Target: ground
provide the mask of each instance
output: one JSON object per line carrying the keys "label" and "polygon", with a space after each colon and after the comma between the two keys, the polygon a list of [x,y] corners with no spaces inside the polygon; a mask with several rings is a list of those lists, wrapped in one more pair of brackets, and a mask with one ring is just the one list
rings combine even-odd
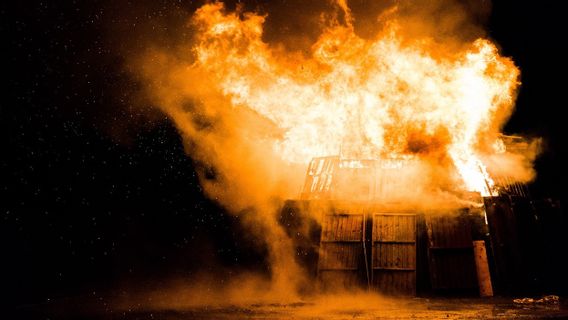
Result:
{"label": "ground", "polygon": [[47,303],[40,305],[20,307],[16,315],[26,319],[36,318],[51,319],[161,319],[169,320],[200,319],[310,319],[469,319],[568,319],[568,305],[563,297],[557,305],[531,304],[527,305],[515,304],[511,298],[493,298],[489,299],[471,298],[374,298],[362,296],[360,297],[337,297],[310,299],[304,301],[284,304],[274,303],[213,306],[173,307],[149,308],[139,304],[124,308],[115,308],[106,303],[101,303],[99,309],[89,302],[90,307],[83,307],[75,302],[64,301]]}

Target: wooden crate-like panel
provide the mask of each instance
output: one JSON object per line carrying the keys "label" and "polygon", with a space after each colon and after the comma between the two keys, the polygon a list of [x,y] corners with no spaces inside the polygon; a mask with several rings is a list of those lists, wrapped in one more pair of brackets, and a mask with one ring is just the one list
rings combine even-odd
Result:
{"label": "wooden crate-like panel", "polygon": [[373,283],[374,287],[378,289],[381,293],[385,294],[402,295],[414,295],[416,290],[416,272],[406,271],[383,270],[383,271],[374,273]]}
{"label": "wooden crate-like panel", "polygon": [[373,253],[372,258],[374,267],[386,269],[402,269],[415,270],[416,262],[416,248],[415,243],[384,243],[376,243],[373,247]]}
{"label": "wooden crate-like panel", "polygon": [[416,217],[412,214],[373,214],[372,251],[372,271],[373,284],[376,289],[382,293],[412,295],[416,294]]}
{"label": "wooden crate-like panel", "polygon": [[322,242],[350,241],[361,242],[363,237],[363,215],[359,214],[347,215],[349,214],[340,214],[336,215],[325,215],[322,226],[322,234],[321,238]]}
{"label": "wooden crate-like panel", "polygon": [[329,214],[324,216],[322,227],[320,246],[320,253],[318,265],[318,274],[322,288],[331,290],[357,287],[362,284],[361,271],[365,268],[363,252],[364,222],[364,216],[361,214]]}
{"label": "wooden crate-like panel", "polygon": [[386,241],[384,242],[393,241],[395,242],[400,241],[406,241],[410,243],[415,243],[416,239],[416,225],[415,223],[416,219],[414,214],[375,214],[373,222],[373,238],[378,241]]}
{"label": "wooden crate-like panel", "polygon": [[471,231],[471,223],[465,216],[451,215],[446,216],[436,216],[426,217],[430,277],[432,286],[434,290],[441,289],[447,290],[458,289],[475,289],[477,285],[473,252],[473,245]]}
{"label": "wooden crate-like panel", "polygon": [[358,268],[362,252],[361,243],[340,243],[329,242],[325,243],[322,243],[322,253],[320,257],[319,266],[320,271],[331,270],[357,270]]}

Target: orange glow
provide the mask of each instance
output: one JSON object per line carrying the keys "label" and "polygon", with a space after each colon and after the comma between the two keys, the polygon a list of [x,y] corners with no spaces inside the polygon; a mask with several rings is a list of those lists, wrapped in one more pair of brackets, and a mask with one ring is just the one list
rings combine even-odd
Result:
{"label": "orange glow", "polygon": [[344,11],[346,22],[327,28],[314,45],[308,57],[288,53],[272,48],[262,40],[264,17],[246,12],[242,17],[235,13],[225,13],[221,3],[207,4],[196,12],[193,21],[199,30],[195,47],[196,60],[191,67],[205,73],[235,108],[247,108],[273,123],[278,130],[278,136],[265,137],[279,157],[288,162],[307,164],[313,157],[335,155],[350,159],[385,159],[409,156],[446,162],[459,174],[461,187],[485,195],[494,194],[493,183],[482,160],[484,153],[497,151],[495,147],[503,144],[498,139],[499,130],[512,112],[518,84],[519,71],[510,58],[500,56],[495,45],[487,39],[479,39],[457,52],[444,52],[443,46],[427,39],[409,41],[400,35],[400,28],[395,19],[371,40],[361,38],[354,31],[349,10],[344,0],[337,4]]}

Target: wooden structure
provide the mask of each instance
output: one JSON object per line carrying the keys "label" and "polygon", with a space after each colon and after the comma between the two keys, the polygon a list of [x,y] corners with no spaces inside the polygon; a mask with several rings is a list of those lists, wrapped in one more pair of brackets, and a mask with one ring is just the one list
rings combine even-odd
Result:
{"label": "wooden structure", "polygon": [[428,243],[428,254],[431,285],[433,290],[476,290],[477,284],[473,251],[473,244],[471,222],[468,217],[463,215],[455,216],[441,215],[443,216],[430,215],[425,217]]}
{"label": "wooden structure", "polygon": [[361,283],[360,274],[361,269],[365,268],[364,255],[365,257],[364,246],[365,224],[364,214],[328,214],[324,216],[322,227],[320,249],[320,258],[318,264],[318,277],[324,289],[342,289],[356,287]]}
{"label": "wooden structure", "polygon": [[337,156],[313,158],[309,165],[304,185],[299,199],[310,200],[339,200],[353,202],[367,202],[371,203],[386,202],[398,202],[407,201],[420,195],[420,190],[416,188],[409,190],[408,186],[417,185],[412,183],[415,176],[420,173],[421,168],[416,159],[400,158],[391,159],[371,160],[342,159]]}
{"label": "wooden structure", "polygon": [[[512,206],[507,199],[488,199],[487,210],[489,225],[485,224],[484,217],[479,209],[464,210],[460,213],[447,214],[428,212],[396,212],[382,206],[374,205],[305,200],[287,200],[279,221],[285,228],[294,244],[298,261],[313,278],[321,289],[328,290],[359,288],[375,290],[382,293],[408,295],[419,294],[479,294],[472,241],[485,241],[493,289],[496,294],[505,294],[537,292],[538,286],[545,281],[548,287],[560,286],[557,275],[565,270],[550,248],[539,243],[529,247],[536,223],[530,210],[523,211],[530,203],[520,201]],[[547,253],[546,259],[556,259],[555,269],[540,270],[537,265],[542,261],[539,256]],[[557,237],[561,233],[557,231],[535,236],[554,239],[546,244],[550,246],[558,243]],[[561,223],[547,222],[547,230]],[[548,216],[541,215],[537,221],[542,224]]]}
{"label": "wooden structure", "polygon": [[[417,177],[423,173],[423,165],[417,157],[397,157],[381,159],[348,159],[338,156],[313,158],[308,168],[304,185],[300,195],[300,202],[325,204],[315,219],[321,226],[317,250],[307,249],[310,257],[316,256],[317,266],[313,268],[322,288],[327,289],[335,288],[368,287],[383,293],[413,295],[419,292],[478,292],[478,286],[473,241],[482,241],[487,246],[488,262],[498,281],[506,287],[512,287],[514,282],[527,279],[513,271],[523,259],[519,256],[519,246],[528,246],[521,244],[516,225],[510,222],[519,221],[522,216],[513,214],[513,210],[520,212],[531,212],[512,203],[505,203],[498,197],[482,198],[480,194],[455,189],[456,198],[466,201],[446,206],[453,209],[436,209],[426,213],[422,201],[429,190]],[[492,174],[497,192],[511,199],[528,199],[527,187],[507,177]],[[521,138],[503,136],[507,149],[523,148],[526,144]],[[532,225],[523,222],[518,225]],[[521,274],[527,275],[526,269]]]}
{"label": "wooden structure", "polygon": [[373,214],[372,251],[372,282],[374,287],[380,292],[395,294],[416,295],[416,216],[412,214],[380,213]]}
{"label": "wooden structure", "polygon": [[[353,160],[334,157],[313,158],[309,166],[301,198],[330,203],[330,208],[323,216],[319,251],[318,276],[324,288],[359,286],[367,286],[384,293],[394,294],[415,295],[417,291],[418,264],[421,263],[421,276],[429,277],[428,284],[435,291],[452,290],[476,290],[477,286],[472,241],[471,222],[456,213],[441,212],[425,214],[414,209],[421,196],[412,194],[421,190],[408,191],[420,166],[415,160],[407,158],[372,160]],[[425,248],[418,247],[416,240],[420,237],[425,238]],[[426,254],[418,254],[418,249],[425,250]],[[417,231],[427,233],[423,237]]]}

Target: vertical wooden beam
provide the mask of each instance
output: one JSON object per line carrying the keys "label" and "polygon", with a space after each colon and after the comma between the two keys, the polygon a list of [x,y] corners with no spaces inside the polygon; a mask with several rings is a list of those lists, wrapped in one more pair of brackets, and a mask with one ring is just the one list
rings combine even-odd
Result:
{"label": "vertical wooden beam", "polygon": [[480,295],[482,297],[493,297],[493,292],[486,251],[485,243],[482,239],[477,241],[473,241],[474,255],[478,282]]}

